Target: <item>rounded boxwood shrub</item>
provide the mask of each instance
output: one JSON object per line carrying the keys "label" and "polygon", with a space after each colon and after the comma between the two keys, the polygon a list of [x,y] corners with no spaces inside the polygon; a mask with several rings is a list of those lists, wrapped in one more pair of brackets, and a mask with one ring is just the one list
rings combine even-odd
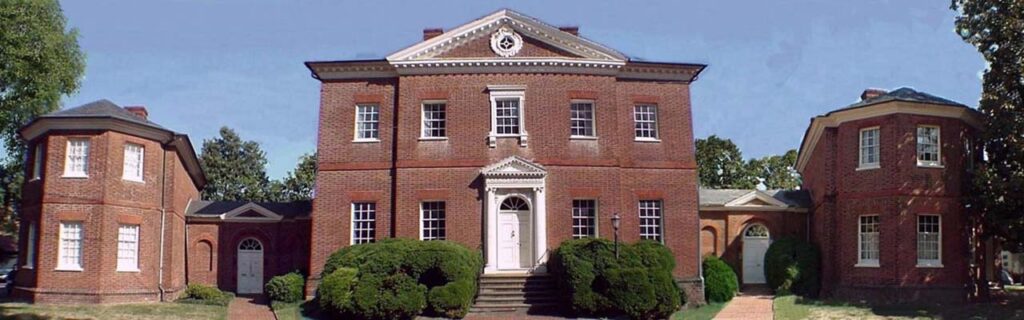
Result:
{"label": "rounded boxwood shrub", "polygon": [[178,302],[212,305],[227,306],[234,299],[234,294],[228,292],[224,292],[215,287],[199,284],[189,284],[186,288],[178,300]]}
{"label": "rounded boxwood shrub", "polygon": [[270,279],[265,286],[266,292],[269,298],[273,301],[277,301],[289,303],[299,302],[304,300],[304,291],[305,279],[299,272],[293,272],[284,275],[276,276]]}
{"label": "rounded boxwood shrub", "polygon": [[372,274],[360,276],[353,290],[351,309],[352,313],[359,317],[366,319],[410,319],[420,314],[426,306],[425,294],[427,290],[426,286],[418,283],[412,278],[407,275],[398,273],[399,274],[384,275]]}
{"label": "rounded boxwood shrub", "polygon": [[634,319],[666,318],[681,306],[680,291],[671,274],[675,266],[675,259],[671,252],[660,243],[645,241],[635,244],[620,243],[620,256],[616,260],[613,242],[605,239],[577,239],[563,242],[561,246],[553,251],[548,263],[549,272],[555,276],[561,290],[575,312],[579,314],[594,316],[612,316],[624,313]]}
{"label": "rounded boxwood shrub", "polygon": [[816,247],[806,242],[789,237],[774,241],[765,253],[765,274],[768,285],[779,295],[795,294],[807,297],[816,297],[820,286],[818,273],[819,269],[819,254]]}
{"label": "rounded boxwood shrub", "polygon": [[738,289],[738,280],[736,274],[730,266],[717,257],[712,255],[705,258],[703,262],[703,273],[705,280],[705,295],[708,302],[726,302],[731,300],[735,295]]}
{"label": "rounded boxwood shrub", "polygon": [[341,313],[350,310],[352,299],[352,289],[356,281],[357,270],[353,268],[337,268],[331,273],[323,277],[318,287],[317,292],[319,303],[321,307],[332,312]]}

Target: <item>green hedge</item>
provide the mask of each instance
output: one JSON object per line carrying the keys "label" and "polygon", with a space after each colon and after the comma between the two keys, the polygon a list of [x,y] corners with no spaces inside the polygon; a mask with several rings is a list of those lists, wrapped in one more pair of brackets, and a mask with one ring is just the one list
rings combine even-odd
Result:
{"label": "green hedge", "polygon": [[279,301],[289,303],[303,301],[305,297],[304,292],[305,278],[299,272],[293,272],[284,275],[272,277],[265,286],[266,292],[269,298],[273,301]]}
{"label": "green hedge", "polygon": [[703,262],[703,273],[705,280],[705,295],[708,302],[726,302],[731,300],[735,295],[738,290],[738,279],[733,269],[727,264],[716,256],[706,256]]}
{"label": "green hedge", "polygon": [[[455,243],[444,241],[422,241],[407,239],[388,239],[376,243],[356,245],[344,248],[334,253],[328,258],[322,274],[324,278],[318,290],[320,304],[342,315],[370,319],[386,318],[391,319],[404,318],[409,315],[417,315],[425,311],[429,315],[459,318],[466,316],[477,290],[477,280],[482,264],[480,254]],[[338,275],[334,273],[345,269],[356,270],[355,274],[345,271]]]}
{"label": "green hedge", "polygon": [[211,305],[226,306],[234,299],[234,294],[228,292],[224,292],[215,287],[198,284],[189,284],[176,302]]}
{"label": "green hedge", "polygon": [[819,274],[819,253],[816,247],[806,242],[790,237],[786,237],[773,242],[765,253],[765,275],[769,286],[779,295],[795,294],[807,297],[817,297],[820,287]]}
{"label": "green hedge", "polygon": [[659,243],[646,241],[635,244],[620,243],[620,257],[616,260],[613,242],[605,239],[588,238],[566,241],[553,251],[548,263],[550,273],[555,276],[563,293],[576,313],[588,316],[613,316],[619,314],[625,314],[634,319],[656,319],[667,318],[681,306],[680,290],[672,276],[672,271],[675,267],[675,258],[669,250]]}

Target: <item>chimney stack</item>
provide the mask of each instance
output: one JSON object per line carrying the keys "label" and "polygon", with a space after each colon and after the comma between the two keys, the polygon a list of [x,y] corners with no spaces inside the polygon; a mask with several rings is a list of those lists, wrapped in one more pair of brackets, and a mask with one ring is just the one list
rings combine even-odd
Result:
{"label": "chimney stack", "polygon": [[427,40],[436,37],[440,35],[444,32],[442,28],[427,28],[423,29],[423,40]]}
{"label": "chimney stack", "polygon": [[579,26],[562,26],[558,28],[560,29],[558,30],[569,33],[575,36],[579,36]]}
{"label": "chimney stack", "polygon": [[883,89],[871,88],[867,88],[869,89],[865,89],[861,95],[861,101],[863,101],[877,97],[889,93],[885,90]]}
{"label": "chimney stack", "polygon": [[124,109],[143,119],[143,120],[147,120],[148,114],[148,112],[145,106],[125,106]]}

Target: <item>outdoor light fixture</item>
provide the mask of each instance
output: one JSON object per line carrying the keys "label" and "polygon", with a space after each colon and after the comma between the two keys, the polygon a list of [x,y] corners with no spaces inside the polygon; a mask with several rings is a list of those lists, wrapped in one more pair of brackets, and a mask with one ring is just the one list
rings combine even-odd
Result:
{"label": "outdoor light fixture", "polygon": [[617,260],[619,257],[619,231],[621,218],[616,212],[611,218],[614,231],[614,246],[615,256]]}

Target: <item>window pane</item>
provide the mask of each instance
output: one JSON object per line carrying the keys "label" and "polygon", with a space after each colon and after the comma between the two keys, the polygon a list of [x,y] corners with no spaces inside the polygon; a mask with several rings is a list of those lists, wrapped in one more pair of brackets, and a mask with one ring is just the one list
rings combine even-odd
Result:
{"label": "window pane", "polygon": [[379,109],[377,105],[357,105],[357,139],[378,139]]}
{"label": "window pane", "polygon": [[859,219],[859,262],[864,263],[873,263],[877,264],[879,259],[879,251],[878,247],[879,241],[879,216],[875,215],[869,216],[861,216]]}
{"label": "window pane", "polygon": [[124,148],[123,173],[123,179],[138,181],[143,181],[143,167],[144,147],[136,144],[126,144]]}
{"label": "window pane", "polygon": [[572,226],[573,238],[577,239],[597,236],[596,223],[596,200],[572,200]]}
{"label": "window pane", "polygon": [[422,228],[422,240],[445,240],[445,202],[439,201],[432,202],[421,202]]}
{"label": "window pane", "polygon": [[939,150],[940,146],[939,141],[939,127],[929,127],[925,126],[917,128],[917,147],[918,161],[922,163],[933,164],[938,164],[939,160]]}
{"label": "window pane", "polygon": [[519,99],[500,99],[496,101],[495,111],[495,115],[497,134],[519,134],[520,130],[519,126],[520,122]]}
{"label": "window pane", "polygon": [[423,105],[423,129],[422,136],[425,137],[446,137],[446,103],[431,103]]}
{"label": "window pane", "polygon": [[590,137],[594,136],[594,118],[593,103],[589,102],[579,102],[577,103],[572,103],[570,108],[571,134],[573,136],[579,136]]}
{"label": "window pane", "polygon": [[58,268],[73,269],[81,269],[82,235],[82,224],[79,222],[62,222],[60,225],[60,235]]}
{"label": "window pane", "polygon": [[635,138],[658,139],[657,126],[657,117],[656,106],[652,105],[638,105],[634,107],[635,133]]}
{"label": "window pane", "polygon": [[917,252],[919,264],[938,264],[940,260],[940,246],[941,242],[940,217],[936,215],[920,215],[918,218],[918,243]]}
{"label": "window pane", "polygon": [[83,177],[87,175],[88,161],[88,154],[89,142],[85,139],[73,139],[68,141],[68,145],[66,153],[65,166],[65,176],[70,176]]}
{"label": "window pane", "polygon": [[118,261],[117,270],[126,271],[138,270],[138,253],[139,231],[139,225],[119,225],[118,242]]}
{"label": "window pane", "polygon": [[375,203],[369,202],[364,203],[352,203],[352,243],[357,244],[373,242],[375,241]]}
{"label": "window pane", "polygon": [[879,129],[876,128],[872,129],[868,129],[860,131],[860,158],[859,162],[861,166],[868,165],[877,165],[879,162]]}
{"label": "window pane", "polygon": [[661,223],[661,206],[662,204],[660,200],[641,200],[639,204],[640,230],[640,239],[652,240],[662,242]]}

